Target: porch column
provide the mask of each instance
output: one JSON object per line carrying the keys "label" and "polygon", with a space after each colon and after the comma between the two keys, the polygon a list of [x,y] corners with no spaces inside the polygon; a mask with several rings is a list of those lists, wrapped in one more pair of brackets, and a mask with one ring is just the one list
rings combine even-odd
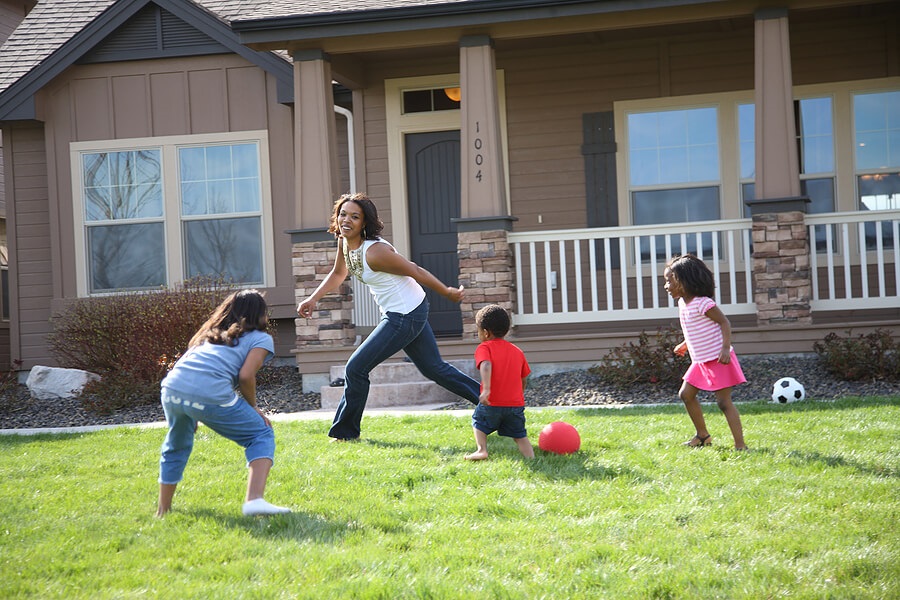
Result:
{"label": "porch column", "polygon": [[[331,269],[337,247],[334,236],[326,231],[339,183],[331,67],[327,55],[320,50],[303,50],[294,53],[294,100],[295,197],[296,229],[289,230],[292,242],[292,271],[295,283],[295,298],[298,303],[310,295]],[[337,294],[331,294],[321,300],[313,317],[309,319],[295,318],[295,325],[298,347],[314,345],[325,346],[352,344],[355,338],[355,330],[352,320],[352,287],[345,282]]]}
{"label": "porch column", "polygon": [[331,67],[327,55],[320,50],[303,50],[294,53],[294,85],[295,199],[297,225],[301,228],[326,227],[339,185],[335,122]]}
{"label": "porch column", "polygon": [[487,36],[467,36],[460,39],[461,134],[461,217],[491,217],[507,214],[506,188],[500,130],[499,103],[494,50],[491,39]]}
{"label": "porch column", "polygon": [[514,279],[515,267],[513,253],[508,241],[508,234],[515,217],[489,218],[452,219],[457,225],[458,234],[459,284],[465,287],[466,291],[465,297],[460,306],[463,319],[463,339],[471,339],[476,332],[475,313],[487,304],[498,304],[512,313],[515,312],[515,298]]}
{"label": "porch column", "polygon": [[515,218],[509,216],[500,129],[500,116],[495,57],[492,39],[488,36],[477,35],[460,38],[461,136],[461,218],[454,220],[458,230],[459,283],[466,288],[466,296],[461,305],[463,324],[463,339],[471,339],[476,332],[475,313],[485,305],[495,303],[514,313],[514,271],[513,256],[506,237]]}
{"label": "porch column", "polygon": [[755,14],[755,199],[747,202],[751,208],[753,249],[752,272],[758,325],[780,325],[807,324],[812,322],[810,303],[812,288],[809,254],[810,250],[805,215],[809,198],[801,197],[799,164],[796,141],[787,9],[764,9]]}
{"label": "porch column", "polygon": [[756,198],[794,198],[800,195],[799,167],[793,104],[791,63],[787,9],[770,9],[757,11],[755,23],[755,163],[756,171],[755,192]]}

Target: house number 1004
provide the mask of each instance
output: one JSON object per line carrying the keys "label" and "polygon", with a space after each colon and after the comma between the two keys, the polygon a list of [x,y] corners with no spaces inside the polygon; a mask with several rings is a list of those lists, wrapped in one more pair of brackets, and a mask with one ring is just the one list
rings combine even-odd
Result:
{"label": "house number 1004", "polygon": [[[476,136],[473,143],[474,148],[476,151],[474,158],[474,160],[476,167],[480,167],[483,164],[484,158],[480,151],[483,146],[483,140],[479,137]],[[476,172],[475,177],[479,182],[482,181],[482,172],[480,168],[478,168]],[[480,122],[476,121],[476,134],[480,133]]]}

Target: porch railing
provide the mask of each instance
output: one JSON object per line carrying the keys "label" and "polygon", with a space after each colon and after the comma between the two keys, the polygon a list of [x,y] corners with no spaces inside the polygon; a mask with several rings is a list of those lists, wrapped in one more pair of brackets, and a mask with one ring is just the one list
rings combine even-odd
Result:
{"label": "porch railing", "polygon": [[[709,264],[717,282],[716,301],[727,315],[756,313],[748,257],[752,257],[751,220],[745,219],[660,225],[575,229],[508,234],[515,258],[516,306],[514,321],[520,325],[670,318],[678,318],[675,304],[665,291],[662,273],[669,256],[685,252],[695,253]],[[898,287],[900,279],[900,210],[807,215],[805,221],[809,228],[812,287],[811,309],[818,310],[889,308],[900,306]]]}
{"label": "porch railing", "polygon": [[809,228],[811,247],[810,259],[813,291],[811,305],[812,310],[839,310],[869,308],[900,308],[898,289],[900,282],[900,210],[887,210],[815,215],[807,215],[805,221]]}

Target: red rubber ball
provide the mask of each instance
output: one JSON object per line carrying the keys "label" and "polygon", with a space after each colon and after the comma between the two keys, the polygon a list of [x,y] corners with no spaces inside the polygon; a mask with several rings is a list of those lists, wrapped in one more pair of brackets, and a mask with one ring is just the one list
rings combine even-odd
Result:
{"label": "red rubber ball", "polygon": [[579,434],[575,427],[568,423],[561,421],[557,421],[549,424],[544,427],[539,436],[539,448],[544,451],[559,454],[570,454],[579,450],[581,442]]}

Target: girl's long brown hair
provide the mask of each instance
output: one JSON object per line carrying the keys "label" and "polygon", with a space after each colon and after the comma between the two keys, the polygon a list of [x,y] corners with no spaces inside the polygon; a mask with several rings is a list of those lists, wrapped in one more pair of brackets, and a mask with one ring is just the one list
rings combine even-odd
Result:
{"label": "girl's long brown hair", "polygon": [[189,343],[189,348],[207,342],[214,344],[234,346],[240,336],[247,332],[255,330],[266,331],[268,316],[267,304],[261,293],[254,289],[236,291],[231,294],[215,309],[210,317],[193,336]]}

